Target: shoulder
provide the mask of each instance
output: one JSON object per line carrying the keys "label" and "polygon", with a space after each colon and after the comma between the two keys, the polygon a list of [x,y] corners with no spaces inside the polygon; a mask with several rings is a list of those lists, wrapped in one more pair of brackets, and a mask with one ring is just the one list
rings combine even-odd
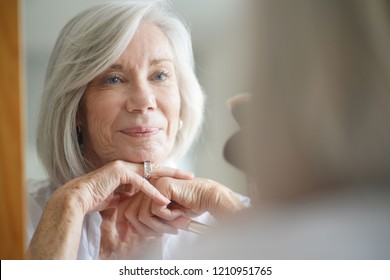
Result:
{"label": "shoulder", "polygon": [[359,192],[355,190],[351,193],[339,193],[316,200],[283,206],[279,205],[272,208],[253,208],[225,226],[218,228],[189,249],[184,249],[184,259],[388,259],[390,255],[390,218],[388,214],[390,210],[390,191],[377,189]]}

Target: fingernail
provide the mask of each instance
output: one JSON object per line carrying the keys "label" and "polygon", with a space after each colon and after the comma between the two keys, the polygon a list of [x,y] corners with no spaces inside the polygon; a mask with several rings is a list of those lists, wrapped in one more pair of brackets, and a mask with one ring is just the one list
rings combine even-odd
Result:
{"label": "fingernail", "polygon": [[163,196],[162,195],[163,200],[166,205],[170,204],[171,202],[169,199]]}

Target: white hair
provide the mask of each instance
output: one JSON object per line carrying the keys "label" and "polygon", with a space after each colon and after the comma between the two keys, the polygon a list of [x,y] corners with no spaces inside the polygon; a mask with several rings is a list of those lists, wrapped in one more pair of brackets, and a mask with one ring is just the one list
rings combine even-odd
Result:
{"label": "white hair", "polygon": [[62,184],[71,179],[83,175],[90,171],[87,161],[83,156],[77,137],[76,128],[76,114],[81,99],[89,82],[102,73],[119,58],[130,42],[135,32],[142,21],[150,21],[159,27],[168,39],[173,50],[175,67],[181,99],[181,107],[180,118],[183,123],[177,134],[174,147],[169,156],[176,160],[185,154],[198,134],[203,119],[204,95],[195,74],[192,46],[189,32],[185,25],[175,16],[170,13],[166,1],[127,1],[125,2],[111,2],[89,8],[76,16],[64,27],[60,33],[50,58],[47,70],[39,120],[37,144],[38,154],[44,165],[51,180],[57,184]]}

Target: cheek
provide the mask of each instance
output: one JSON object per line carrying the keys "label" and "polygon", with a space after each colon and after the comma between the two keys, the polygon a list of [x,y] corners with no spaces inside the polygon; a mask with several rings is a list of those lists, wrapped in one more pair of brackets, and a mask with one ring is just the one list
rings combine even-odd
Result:
{"label": "cheek", "polygon": [[86,126],[88,133],[92,143],[96,141],[106,141],[111,138],[111,133],[112,125],[115,119],[118,112],[114,109],[118,107],[113,104],[113,100],[106,98],[99,97],[97,98],[86,98],[85,103],[85,121],[84,125]]}
{"label": "cheek", "polygon": [[172,135],[173,133],[175,137],[178,128],[180,117],[181,105],[181,101],[179,93],[177,92],[176,94],[171,96],[170,98],[166,98],[163,102],[164,102],[163,105],[165,109],[165,114],[168,121],[168,124],[170,128]]}
{"label": "cheek", "polygon": [[107,136],[109,132],[110,124],[111,124],[110,115],[106,115],[102,112],[98,110],[90,110],[87,116],[87,128],[89,132],[92,139],[94,139],[98,138],[102,136]]}

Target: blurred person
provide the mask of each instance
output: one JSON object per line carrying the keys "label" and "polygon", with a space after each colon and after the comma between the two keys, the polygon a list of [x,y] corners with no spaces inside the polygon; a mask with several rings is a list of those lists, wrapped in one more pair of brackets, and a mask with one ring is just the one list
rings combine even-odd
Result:
{"label": "blurred person", "polygon": [[[43,259],[172,258],[176,252],[181,250],[181,243],[190,243],[194,235],[180,229],[188,230],[195,216],[202,221],[211,219],[210,214],[216,217],[242,209],[244,205],[238,196],[226,187],[212,180],[194,177],[191,173],[172,168],[180,157],[184,155],[194,140],[201,125],[204,102],[203,94],[194,71],[194,64],[190,36],[184,24],[169,12],[166,1],[127,1],[123,2],[111,2],[90,8],[75,16],[61,31],[52,53],[47,70],[38,129],[38,152],[49,176],[47,181],[34,183],[36,191],[29,194],[28,221],[28,258]],[[158,190],[165,191],[162,195]]]}
{"label": "blurred person", "polygon": [[[309,0],[287,1],[257,1],[255,10],[257,23],[253,28],[256,47],[256,65],[248,66],[256,75],[255,85],[256,91],[248,102],[241,98],[236,101],[241,112],[250,110],[249,114],[240,118],[242,129],[229,140],[226,147],[227,158],[235,165],[245,171],[251,181],[250,188],[253,208],[238,213],[236,219],[212,234],[189,253],[183,254],[183,258],[218,259],[390,259],[390,251],[390,109],[390,5],[390,1],[342,1],[338,0],[318,1]],[[248,148],[244,155],[243,146]]]}

